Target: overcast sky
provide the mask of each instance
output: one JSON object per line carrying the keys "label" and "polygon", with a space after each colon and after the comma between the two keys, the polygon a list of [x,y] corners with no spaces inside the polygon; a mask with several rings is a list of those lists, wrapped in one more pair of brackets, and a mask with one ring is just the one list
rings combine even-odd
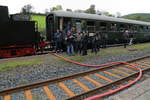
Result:
{"label": "overcast sky", "polygon": [[57,5],[62,5],[63,9],[65,9],[69,8],[74,10],[79,9],[85,10],[85,9],[89,8],[91,4],[95,4],[96,6],[96,10],[102,10],[107,11],[112,14],[116,14],[116,12],[120,12],[122,16],[123,15],[124,15],[132,13],[150,13],[150,0],[0,0],[0,5],[5,5],[9,6],[9,11],[11,14],[15,13],[20,12],[21,7],[22,7],[27,4],[31,4],[34,8],[34,11],[39,12],[44,12],[46,8],[50,8]]}

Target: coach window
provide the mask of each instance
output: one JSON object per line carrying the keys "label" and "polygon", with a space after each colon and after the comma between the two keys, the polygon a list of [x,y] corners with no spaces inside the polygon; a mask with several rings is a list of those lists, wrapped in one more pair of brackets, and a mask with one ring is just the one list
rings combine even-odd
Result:
{"label": "coach window", "polygon": [[133,25],[130,25],[129,30],[131,33],[134,33],[135,29],[135,25],[131,24]]}
{"label": "coach window", "polygon": [[70,31],[72,27],[72,23],[71,18],[63,18],[63,29],[65,32]]}
{"label": "coach window", "polygon": [[63,17],[59,17],[58,20],[58,25],[60,30],[63,30]]}
{"label": "coach window", "polygon": [[119,30],[120,32],[124,32],[127,27],[128,26],[124,24],[120,24]]}
{"label": "coach window", "polygon": [[147,31],[148,33],[148,27],[146,25],[144,28],[146,33]]}
{"label": "coach window", "polygon": [[128,24],[130,25],[128,25],[128,30],[131,31],[132,31],[133,25]]}
{"label": "coach window", "polygon": [[96,31],[95,22],[93,21],[87,21],[87,28],[88,32],[95,32]]}
{"label": "coach window", "polygon": [[133,26],[133,31],[136,32],[137,32],[138,28],[138,26],[136,25]]}
{"label": "coach window", "polygon": [[75,29],[78,31],[82,31],[81,28],[82,30],[81,24],[81,20],[76,20],[75,25]]}
{"label": "coach window", "polygon": [[116,28],[117,24],[115,23],[111,23],[110,27],[110,31],[115,32],[117,27]]}
{"label": "coach window", "polygon": [[150,27],[146,26],[147,32],[149,32],[149,28]]}
{"label": "coach window", "polygon": [[145,26],[144,28],[145,32],[148,32],[149,28],[148,30],[148,26]]}
{"label": "coach window", "polygon": [[148,33],[150,30],[150,26],[148,26]]}
{"label": "coach window", "polygon": [[84,31],[86,30],[86,27],[87,25],[85,20],[82,20],[81,23],[81,30]]}
{"label": "coach window", "polygon": [[143,32],[144,30],[144,26],[140,26],[139,29],[140,32]]}
{"label": "coach window", "polygon": [[146,26],[143,26],[143,31],[146,32]]}
{"label": "coach window", "polygon": [[107,30],[107,26],[106,22],[100,22],[100,27],[101,31],[106,31]]}

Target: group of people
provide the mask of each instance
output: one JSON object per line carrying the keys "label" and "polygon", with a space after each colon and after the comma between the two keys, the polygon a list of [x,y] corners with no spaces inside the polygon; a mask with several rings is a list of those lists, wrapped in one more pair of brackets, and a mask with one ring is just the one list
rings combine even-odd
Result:
{"label": "group of people", "polygon": [[59,30],[57,30],[57,32],[53,34],[53,42],[55,47],[54,47],[56,52],[61,52],[66,51],[69,56],[71,56],[75,54],[76,52],[76,54],[87,55],[87,51],[90,47],[92,53],[93,51],[95,54],[99,51],[101,47],[106,48],[107,36],[103,36],[97,32],[98,33],[88,33],[87,31],[83,31],[83,32],[73,30],[69,31],[66,32],[66,33]]}
{"label": "group of people", "polygon": [[[82,32],[73,30],[65,32],[58,30],[57,31],[57,32],[52,35],[53,39],[52,39],[54,44],[54,48],[56,52],[62,52],[66,51],[69,56],[71,56],[75,54],[76,52],[76,54],[87,55],[87,50],[90,49],[92,50],[90,51],[96,54],[100,49],[101,48],[106,48],[107,43],[108,39],[108,38],[107,34],[102,34],[101,32],[91,33],[86,32],[88,31],[84,31]],[[129,33],[129,31],[127,30],[125,30],[122,36],[124,41],[123,40],[124,46],[125,49],[127,44],[131,45],[133,40],[133,34]]]}

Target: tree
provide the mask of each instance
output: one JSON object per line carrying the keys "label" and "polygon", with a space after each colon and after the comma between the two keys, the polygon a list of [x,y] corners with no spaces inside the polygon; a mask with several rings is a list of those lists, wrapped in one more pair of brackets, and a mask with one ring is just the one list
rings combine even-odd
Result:
{"label": "tree", "polygon": [[144,16],[142,16],[138,14],[133,14],[129,15],[123,16],[123,18],[135,20],[146,21],[146,22],[150,22],[149,18],[148,18]]}
{"label": "tree", "polygon": [[52,7],[51,10],[52,11],[63,10],[62,6],[60,5],[56,5],[56,7]]}
{"label": "tree", "polygon": [[26,14],[32,13],[33,11],[33,6],[30,4],[26,4],[28,5],[24,5],[21,9],[21,13]]}
{"label": "tree", "polygon": [[68,11],[72,12],[72,9],[66,9],[66,11]]}
{"label": "tree", "polygon": [[98,10],[96,12],[97,15],[102,15],[102,12]]}
{"label": "tree", "polygon": [[101,14],[106,16],[115,17],[114,15],[109,13],[110,12],[104,11],[102,11]]}
{"label": "tree", "polygon": [[86,13],[96,14],[95,5],[93,4],[89,7],[91,8],[86,9],[85,12]]}
{"label": "tree", "polygon": [[109,16],[109,12],[105,11],[102,11],[102,15]]}

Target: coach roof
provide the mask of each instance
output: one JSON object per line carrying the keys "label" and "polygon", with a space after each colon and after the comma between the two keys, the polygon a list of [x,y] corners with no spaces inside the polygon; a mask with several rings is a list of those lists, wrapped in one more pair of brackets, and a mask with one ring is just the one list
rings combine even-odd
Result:
{"label": "coach roof", "polygon": [[66,17],[78,18],[85,19],[101,20],[106,21],[119,22],[126,23],[135,24],[146,25],[150,25],[150,23],[141,21],[133,20],[126,19],[122,18],[109,17],[107,16],[94,14],[80,13],[65,11],[54,11],[49,14],[54,14],[55,16]]}

